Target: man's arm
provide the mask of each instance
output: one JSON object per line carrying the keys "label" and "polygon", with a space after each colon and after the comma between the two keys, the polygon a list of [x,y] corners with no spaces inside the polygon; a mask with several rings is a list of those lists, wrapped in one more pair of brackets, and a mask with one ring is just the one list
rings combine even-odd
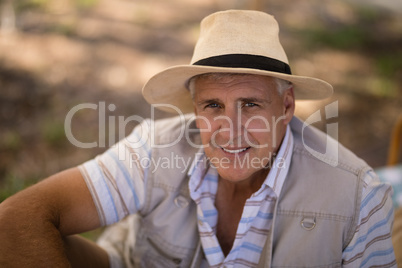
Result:
{"label": "man's arm", "polygon": [[391,186],[380,182],[374,172],[370,171],[364,178],[364,182],[360,212],[359,222],[355,233],[352,240],[343,252],[343,267],[396,267],[396,263],[393,248],[391,237],[393,218],[392,190]]}
{"label": "man's arm", "polygon": [[[24,190],[9,198],[0,204],[0,267],[68,267],[72,264],[77,263],[77,256],[82,258],[83,255],[89,255],[86,259],[90,262],[91,258],[98,263],[91,265],[87,262],[84,267],[108,267],[108,258],[106,252],[95,245],[76,237],[70,235],[79,233],[94,229],[100,226],[98,215],[90,193],[78,168],[72,168],[50,177],[35,185]],[[73,260],[70,265],[69,259]]]}

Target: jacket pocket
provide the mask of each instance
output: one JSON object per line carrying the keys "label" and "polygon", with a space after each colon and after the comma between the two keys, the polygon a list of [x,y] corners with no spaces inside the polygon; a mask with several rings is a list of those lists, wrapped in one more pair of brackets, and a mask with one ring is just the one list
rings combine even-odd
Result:
{"label": "jacket pocket", "polygon": [[142,259],[141,263],[141,267],[160,268],[176,268],[181,267],[182,259],[172,255],[157,242],[150,237],[146,239],[147,246]]}
{"label": "jacket pocket", "polygon": [[307,267],[326,268],[341,267],[342,255],[342,249],[347,228],[350,219],[335,215],[331,215],[314,212],[288,211],[280,211],[277,215],[277,219],[275,224],[272,257],[272,267]]}

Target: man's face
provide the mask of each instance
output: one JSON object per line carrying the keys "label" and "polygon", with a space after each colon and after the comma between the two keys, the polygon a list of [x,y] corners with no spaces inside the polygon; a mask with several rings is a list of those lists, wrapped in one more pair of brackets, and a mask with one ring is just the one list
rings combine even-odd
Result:
{"label": "man's face", "polygon": [[221,178],[234,182],[265,178],[273,154],[277,152],[286,131],[286,126],[292,118],[294,110],[294,102],[293,89],[288,89],[280,95],[277,90],[277,85],[274,78],[255,75],[237,75],[233,76],[224,76],[217,79],[206,76],[196,79],[195,86],[194,106],[197,117],[196,123],[199,130],[206,155],[217,169]]}

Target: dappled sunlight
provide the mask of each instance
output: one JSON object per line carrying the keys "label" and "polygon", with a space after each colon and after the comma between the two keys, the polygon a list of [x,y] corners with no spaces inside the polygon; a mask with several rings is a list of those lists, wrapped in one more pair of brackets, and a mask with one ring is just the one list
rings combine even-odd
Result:
{"label": "dappled sunlight", "polygon": [[[386,161],[389,135],[396,118],[401,111],[402,95],[402,17],[398,9],[390,10],[364,4],[359,6],[358,1],[293,1],[291,5],[284,1],[201,0],[191,1],[180,0],[168,1],[79,0],[75,1],[59,0],[24,1],[3,1],[0,7],[0,126],[0,185],[14,179],[29,178],[40,179],[62,169],[79,164],[101,152],[105,148],[79,149],[69,143],[64,134],[63,124],[67,113],[76,105],[84,103],[115,105],[116,109],[106,111],[108,116],[123,116],[138,115],[149,118],[151,109],[140,94],[143,84],[156,73],[170,66],[189,63],[198,34],[200,20],[207,15],[218,10],[260,7],[264,11],[273,14],[280,24],[280,36],[294,74],[317,77],[334,85],[335,96],[323,101],[297,101],[295,114],[304,119],[334,101],[339,103],[339,140],[373,166],[382,166]],[[99,136],[98,110],[76,113],[72,126],[74,134],[86,141],[95,141]],[[167,117],[165,113],[159,112],[157,117]],[[318,128],[326,129],[324,121]]]}

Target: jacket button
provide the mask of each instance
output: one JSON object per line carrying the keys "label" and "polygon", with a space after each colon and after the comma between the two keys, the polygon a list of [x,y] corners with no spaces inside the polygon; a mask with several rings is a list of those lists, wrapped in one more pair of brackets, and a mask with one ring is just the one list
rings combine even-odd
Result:
{"label": "jacket button", "polygon": [[174,200],[175,205],[179,208],[183,208],[188,206],[189,202],[186,197],[179,195],[181,196],[177,196]]}

